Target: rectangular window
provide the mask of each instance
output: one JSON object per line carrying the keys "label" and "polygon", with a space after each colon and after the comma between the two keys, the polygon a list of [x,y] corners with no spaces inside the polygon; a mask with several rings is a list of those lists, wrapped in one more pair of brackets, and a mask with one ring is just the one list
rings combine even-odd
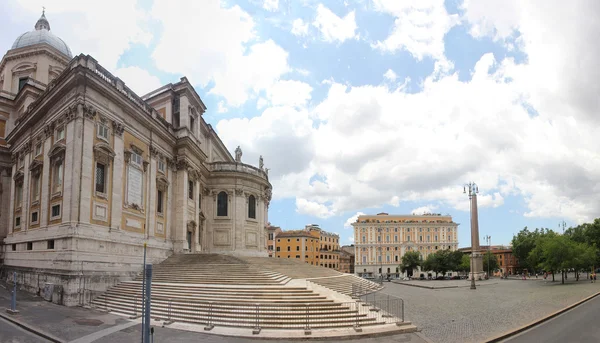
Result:
{"label": "rectangular window", "polygon": [[194,182],[192,181],[188,181],[188,198],[193,200],[194,199],[193,194],[194,196]]}
{"label": "rectangular window", "polygon": [[22,199],[23,187],[22,183],[18,183],[16,187],[16,196],[15,194],[16,207],[19,208],[22,206]]}
{"label": "rectangular window", "polygon": [[162,214],[163,214],[163,192],[162,190],[158,190],[157,193],[157,213]]}
{"label": "rectangular window", "polygon": [[47,249],[52,250],[54,249],[54,242],[56,241],[52,240],[48,240],[47,243]]}
{"label": "rectangular window", "polygon": [[300,256],[301,255],[296,255],[296,259],[297,257],[299,260]]}
{"label": "rectangular window", "polygon": [[27,242],[27,250],[32,250],[33,247],[32,242]]}
{"label": "rectangular window", "polygon": [[42,144],[40,143],[38,143],[35,148],[35,155],[36,157],[42,154]]}
{"label": "rectangular window", "polygon": [[298,246],[296,246],[296,251],[300,251],[300,247]]}
{"label": "rectangular window", "polygon": [[16,251],[16,244],[12,244],[12,251]]}
{"label": "rectangular window", "polygon": [[273,233],[269,233],[269,240],[273,240],[273,236],[274,234]]}
{"label": "rectangular window", "polygon": [[195,122],[194,117],[191,116],[189,117],[190,121],[190,129],[192,132],[193,134],[195,131]]}
{"label": "rectangular window", "polygon": [[54,188],[54,192],[57,192],[62,190],[63,169],[63,165],[62,162],[60,163],[55,165],[54,170],[53,180]]}
{"label": "rectangular window", "polygon": [[291,251],[291,247],[289,245],[287,248],[287,251]]}
{"label": "rectangular window", "polygon": [[109,135],[109,130],[107,126],[103,124],[99,123],[97,126],[97,136],[102,139],[108,141]]}
{"label": "rectangular window", "polygon": [[29,77],[23,77],[25,78],[20,78],[19,81],[18,85],[18,89],[17,93],[27,84],[28,78]]}
{"label": "rectangular window", "polygon": [[142,155],[132,152],[130,157],[131,163],[135,164],[140,167],[142,167],[143,163],[143,160]]}
{"label": "rectangular window", "polygon": [[276,251],[279,252],[280,251],[280,247],[276,247]]}
{"label": "rectangular window", "polygon": [[106,174],[106,167],[105,165],[100,163],[96,163],[96,170],[95,175],[96,179],[95,184],[95,191],[101,193],[105,194],[106,192],[106,182],[105,178]]}
{"label": "rectangular window", "polygon": [[16,217],[15,220],[15,225],[16,227],[20,227],[21,225],[21,217]]}
{"label": "rectangular window", "polygon": [[165,173],[166,169],[165,162],[161,160],[159,160],[158,163],[158,171],[162,173]]}
{"label": "rectangular window", "polygon": [[65,138],[65,130],[64,126],[62,126],[56,129],[56,136],[55,141],[59,141]]}
{"label": "rectangular window", "polygon": [[32,197],[32,201],[39,201],[40,191],[41,185],[41,181],[40,174],[36,174],[38,175],[34,175],[32,182],[33,184]]}
{"label": "rectangular window", "polygon": [[34,224],[38,222],[38,212],[36,211],[37,212],[32,212],[31,215],[31,220],[32,224]]}
{"label": "rectangular window", "polygon": [[51,211],[51,218],[60,217],[61,212],[60,211],[60,204],[59,204],[52,206]]}

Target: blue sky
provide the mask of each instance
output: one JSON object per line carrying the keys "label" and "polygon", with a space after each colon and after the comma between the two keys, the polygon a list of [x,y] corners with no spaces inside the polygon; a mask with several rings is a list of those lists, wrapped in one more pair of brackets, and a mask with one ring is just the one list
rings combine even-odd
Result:
{"label": "blue sky", "polygon": [[[109,0],[105,8],[64,0],[48,6],[47,13],[53,32],[64,39],[74,52],[90,54],[140,94],[186,75],[209,108],[203,118],[215,127],[230,151],[241,144],[244,162],[257,165],[258,155],[264,155],[274,189],[269,215],[270,223],[291,230],[310,223],[340,234],[342,244],[349,244],[353,232],[345,223],[359,212],[370,214],[381,212],[400,214],[427,211],[452,215],[459,224],[459,246],[470,246],[468,199],[462,192],[462,184],[473,180],[480,185],[480,236],[491,235],[493,244],[508,244],[514,234],[525,226],[556,228],[563,219],[570,226],[599,216],[600,145],[594,131],[599,124],[597,117],[596,49],[586,49],[585,39],[600,31],[584,20],[575,20],[594,12],[596,4],[590,0],[565,13],[561,2],[429,0],[419,1],[362,0],[358,1],[269,0],[178,2],[176,6],[164,0]],[[7,51],[17,35],[32,28],[42,4],[37,1],[10,1],[0,16],[0,47]],[[544,5],[548,10],[543,13],[531,9]]]}

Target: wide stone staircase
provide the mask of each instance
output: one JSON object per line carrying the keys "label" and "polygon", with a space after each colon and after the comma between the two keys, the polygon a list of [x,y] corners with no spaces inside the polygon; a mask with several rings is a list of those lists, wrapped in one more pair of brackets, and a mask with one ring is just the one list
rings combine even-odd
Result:
{"label": "wide stone staircase", "polygon": [[309,281],[349,296],[353,295],[353,286],[360,289],[362,294],[377,291],[384,288],[379,284],[351,274],[347,274],[336,271],[332,269],[318,266],[309,265],[300,261],[292,259],[266,258],[258,257],[248,257],[242,259],[253,265],[259,265],[266,270],[285,275],[292,279],[305,279]]}
{"label": "wide stone staircase", "polygon": [[[151,296],[152,300],[152,317],[167,322],[180,322],[204,325],[208,327],[217,326],[288,329],[313,329],[379,325],[390,322],[389,318],[351,301],[345,302],[335,301],[308,288],[295,286],[291,279],[309,275],[331,276],[340,275],[347,283],[353,275],[346,275],[321,267],[307,266],[301,263],[289,263],[277,258],[281,265],[268,258],[249,259],[215,254],[187,254],[173,256],[153,267]],[[111,288],[91,302],[96,308],[131,317],[141,316],[142,300],[142,276],[135,280],[123,282]],[[327,286],[334,290],[337,286],[327,281]]]}

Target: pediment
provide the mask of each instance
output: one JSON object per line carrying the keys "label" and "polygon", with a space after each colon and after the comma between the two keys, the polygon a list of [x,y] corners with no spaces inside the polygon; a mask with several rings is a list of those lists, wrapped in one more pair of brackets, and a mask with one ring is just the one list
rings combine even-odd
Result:
{"label": "pediment", "polygon": [[48,157],[53,158],[61,154],[64,154],[65,150],[66,152],[66,147],[64,143],[60,142],[56,143],[55,143],[49,151],[48,153]]}
{"label": "pediment", "polygon": [[104,142],[99,142],[94,145],[94,152],[101,153],[103,153],[109,155],[111,158],[115,156],[115,152],[114,151],[110,145]]}
{"label": "pediment", "polygon": [[37,159],[34,159],[31,163],[28,170],[33,171],[37,169],[42,167],[43,166],[43,162]]}
{"label": "pediment", "polygon": [[18,170],[13,177],[13,181],[14,180],[18,182],[18,181],[22,181],[24,178],[24,174],[22,170]]}

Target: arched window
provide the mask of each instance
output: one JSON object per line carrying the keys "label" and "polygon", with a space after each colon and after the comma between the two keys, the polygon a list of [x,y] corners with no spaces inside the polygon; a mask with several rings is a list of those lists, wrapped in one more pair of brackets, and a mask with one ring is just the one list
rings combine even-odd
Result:
{"label": "arched window", "polygon": [[254,196],[255,195],[250,195],[248,201],[248,217],[254,219],[256,219],[256,200]]}
{"label": "arched window", "polygon": [[223,191],[218,194],[217,199],[217,216],[227,216],[228,208],[228,196],[226,192]]}

